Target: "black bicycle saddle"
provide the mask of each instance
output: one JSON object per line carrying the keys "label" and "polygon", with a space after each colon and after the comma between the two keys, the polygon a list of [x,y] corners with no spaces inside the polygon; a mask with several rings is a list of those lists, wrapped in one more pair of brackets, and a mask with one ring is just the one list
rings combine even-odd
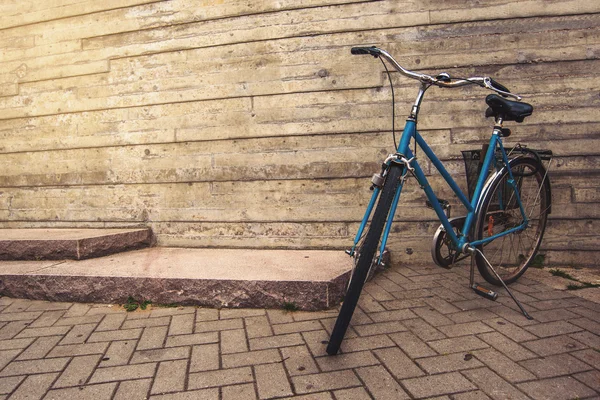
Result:
{"label": "black bicycle saddle", "polygon": [[486,102],[489,107],[486,111],[485,116],[488,117],[492,116],[496,118],[500,117],[505,121],[510,121],[523,122],[525,117],[530,116],[533,111],[533,106],[527,103],[507,100],[495,94],[491,94],[486,97]]}

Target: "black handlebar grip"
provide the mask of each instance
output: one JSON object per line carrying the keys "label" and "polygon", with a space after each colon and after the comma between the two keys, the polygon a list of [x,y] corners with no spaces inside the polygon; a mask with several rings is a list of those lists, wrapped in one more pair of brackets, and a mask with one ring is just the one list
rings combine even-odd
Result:
{"label": "black handlebar grip", "polygon": [[379,49],[374,46],[370,47],[355,47],[351,48],[351,54],[356,55],[360,55],[369,54],[375,56],[373,57],[378,57],[380,53]]}
{"label": "black handlebar grip", "polygon": [[[490,78],[490,82],[493,87],[497,89],[505,92],[510,93],[510,90],[506,87],[493,79]],[[508,97],[505,95],[503,95],[503,97]]]}

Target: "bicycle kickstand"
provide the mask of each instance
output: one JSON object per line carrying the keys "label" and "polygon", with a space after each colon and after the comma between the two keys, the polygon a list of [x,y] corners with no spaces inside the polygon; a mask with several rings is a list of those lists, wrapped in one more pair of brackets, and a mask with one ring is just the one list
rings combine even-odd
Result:
{"label": "bicycle kickstand", "polygon": [[533,320],[533,317],[530,316],[516,297],[512,293],[503,280],[495,270],[489,261],[479,249],[470,246],[467,250],[471,253],[470,287],[478,294],[482,296],[495,301],[497,297],[497,293],[490,290],[474,284],[474,275],[475,257],[475,253],[479,254],[496,277],[519,308],[525,317],[529,320]]}

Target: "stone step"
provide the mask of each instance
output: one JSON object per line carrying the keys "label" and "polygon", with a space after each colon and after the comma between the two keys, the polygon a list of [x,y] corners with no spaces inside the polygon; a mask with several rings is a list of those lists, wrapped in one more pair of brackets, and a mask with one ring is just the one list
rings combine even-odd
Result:
{"label": "stone step", "polygon": [[130,296],[142,300],[150,300],[155,304],[173,304],[224,307],[275,308],[289,307],[310,310],[324,309],[337,305],[342,297],[353,260],[342,251],[297,250],[200,249],[155,247],[91,259],[76,261],[0,261],[0,293],[12,297],[72,302],[113,303],[123,303]]}
{"label": "stone step", "polygon": [[71,259],[78,260],[102,256],[139,248],[147,247],[152,244],[153,237],[150,228],[137,228],[135,229],[0,229],[0,260],[56,260]]}

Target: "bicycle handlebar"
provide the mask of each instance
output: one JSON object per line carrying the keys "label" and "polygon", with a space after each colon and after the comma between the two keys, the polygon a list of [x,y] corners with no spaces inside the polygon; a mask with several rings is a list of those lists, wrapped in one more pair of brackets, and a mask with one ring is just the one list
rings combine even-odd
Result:
{"label": "bicycle handlebar", "polygon": [[385,50],[374,47],[355,47],[351,48],[351,54],[358,55],[371,55],[376,58],[381,57],[389,62],[397,71],[406,76],[413,79],[418,80],[423,83],[435,85],[441,87],[451,88],[463,86],[470,84],[476,84],[480,86],[496,92],[504,97],[511,97],[521,101],[521,96],[511,93],[508,88],[489,77],[472,77],[465,79],[456,79],[451,77],[446,73],[442,73],[435,77],[429,75],[411,71],[404,68]]}

